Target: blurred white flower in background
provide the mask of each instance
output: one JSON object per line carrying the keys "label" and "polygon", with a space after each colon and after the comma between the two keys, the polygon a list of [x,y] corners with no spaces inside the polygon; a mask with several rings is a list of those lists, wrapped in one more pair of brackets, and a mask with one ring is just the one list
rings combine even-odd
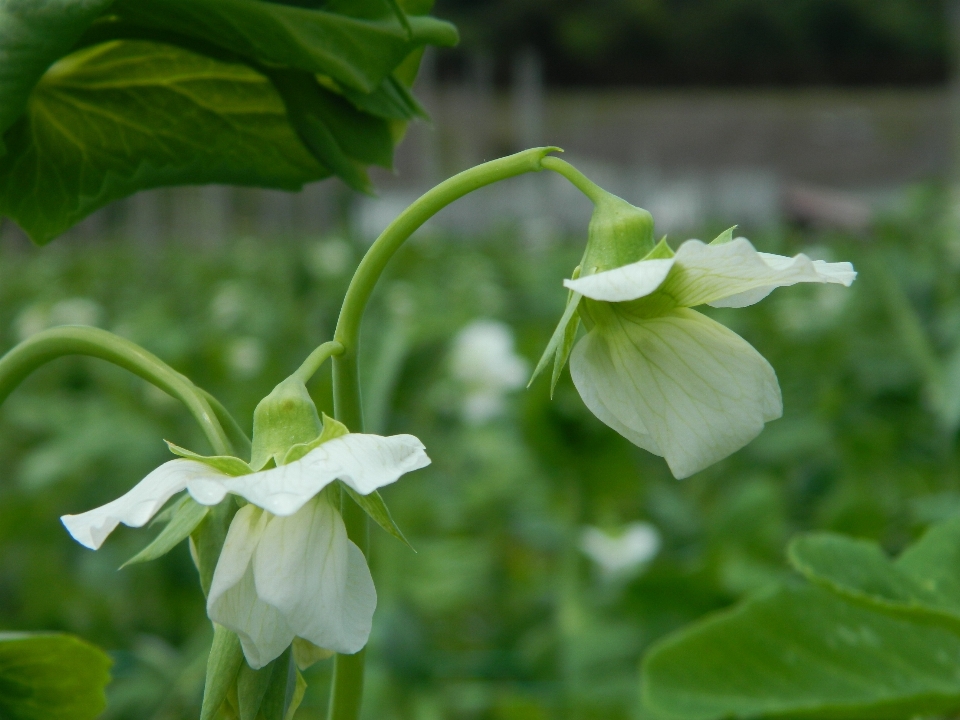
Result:
{"label": "blurred white flower in background", "polygon": [[465,386],[466,391],[462,408],[463,417],[470,423],[482,423],[492,419],[502,413],[505,405],[505,395],[524,386],[529,372],[529,363],[514,351],[514,337],[511,328],[502,322],[487,320],[477,320],[464,327],[455,337],[451,357],[451,369],[453,376]]}
{"label": "blurred white flower in background", "polygon": [[612,534],[593,526],[586,526],[581,533],[580,545],[581,551],[596,564],[604,576],[628,576],[641,569],[657,555],[661,546],[661,535],[654,525],[644,522],[629,523],[620,534]]}
{"label": "blurred white flower in background", "polygon": [[210,308],[211,319],[216,326],[222,329],[229,329],[241,321],[248,312],[247,293],[242,285],[237,282],[222,282],[211,301]]}
{"label": "blurred white flower in background", "polygon": [[265,359],[265,353],[262,342],[254,337],[240,337],[231,341],[227,348],[226,360],[232,375],[238,379],[249,379],[255,377],[263,367]]}
{"label": "blurred white flower in background", "polygon": [[44,303],[33,303],[19,312],[14,321],[14,328],[17,338],[22,341],[39,332],[52,327],[67,325],[86,325],[99,327],[103,323],[104,311],[101,305],[93,299],[82,297],[70,297],[49,306]]}
{"label": "blurred white flower in background", "polygon": [[343,239],[335,237],[330,239],[316,242],[309,245],[305,252],[305,261],[307,269],[316,279],[325,279],[339,277],[349,270],[352,263],[354,253],[350,243]]}

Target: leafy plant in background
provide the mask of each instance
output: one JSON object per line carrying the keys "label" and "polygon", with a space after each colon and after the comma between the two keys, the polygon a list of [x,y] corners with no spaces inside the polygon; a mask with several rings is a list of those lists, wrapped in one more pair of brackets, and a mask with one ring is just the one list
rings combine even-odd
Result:
{"label": "leafy plant in background", "polygon": [[394,147],[408,121],[424,113],[409,91],[425,44],[451,45],[458,39],[454,27],[426,15],[430,3],[387,0],[282,3],[263,0],[230,0],[125,2],[121,0],[3,0],[0,9],[0,214],[14,219],[37,243],[45,243],[108,202],[148,188],[170,185],[218,183],[297,189],[305,183],[335,175],[357,190],[370,190],[366,166],[391,167]]}
{"label": "leafy plant in background", "polygon": [[[664,457],[673,475],[686,478],[740,449],[782,412],[780,388],[771,365],[739,336],[691,307],[741,307],[758,302],[777,287],[803,282],[851,284],[852,266],[756,252],[747,240],[722,232],[712,243],[656,244],[649,214],[604,191],[546,148],[536,148],[469,169],[431,190],[403,212],[369,249],[348,286],[333,335],[256,405],[252,440],[217,398],[132,341],[95,327],[69,326],[37,332],[0,359],[0,400],[39,366],[64,355],[90,355],[126,369],[187,406],[214,453],[208,456],[171,444],[175,456],[118,499],[62,521],[78,542],[97,549],[120,522],[137,528],[155,517],[166,525],[129,563],[157,559],[188,538],[214,628],[200,718],[291,720],[307,692],[302,670],[336,652],[329,703],[332,720],[355,720],[361,711],[367,642],[377,598],[367,560],[369,517],[397,539],[406,540],[377,490],[428,464],[422,442],[407,433],[388,437],[364,433],[358,360],[361,320],[378,280],[401,245],[436,212],[475,189],[529,172],[556,171],[595,203],[586,250],[569,280],[567,306],[534,374],[553,362],[552,389],[569,357],[575,387],[592,413],[636,445]],[[0,89],[7,94],[0,200],[5,211],[42,243],[108,200],[160,184],[220,181],[287,187],[335,173],[356,189],[366,189],[365,164],[388,164],[395,140],[388,120],[407,121],[418,112],[398,73],[423,44],[455,41],[453,28],[392,2],[302,8],[253,0],[132,3],[49,5],[32,2],[6,2],[0,44],[9,57]],[[950,555],[953,525],[942,525],[893,565],[874,547],[836,537],[801,538],[791,550],[795,566],[839,600],[809,589],[775,591],[661,644],[644,665],[646,709],[663,717],[908,714],[953,708],[958,700],[945,675],[955,649],[931,645],[929,623],[949,617],[957,601],[930,570]],[[842,686],[797,660],[797,624],[783,624],[783,615],[821,609],[829,622],[804,629],[801,641],[824,657],[842,641],[855,649],[839,659],[846,670],[870,676]],[[305,385],[331,360],[334,419],[320,414]],[[712,658],[727,658],[731,636],[756,648],[711,689]],[[861,647],[878,648],[885,661],[911,667],[910,683],[859,665]],[[162,88],[193,104],[185,110],[166,100],[137,95],[143,86]],[[768,682],[775,663],[808,671]],[[50,672],[37,667],[31,678],[62,674],[77,681],[73,668]],[[101,673],[78,680],[98,694]],[[178,86],[183,81],[214,85],[198,93]],[[279,133],[243,144],[266,127]],[[902,629],[905,620],[924,620],[921,629]],[[863,604],[883,619],[858,615]],[[23,658],[31,651],[24,644],[12,650]],[[731,682],[741,689],[731,701]],[[580,321],[587,333],[577,342]]]}

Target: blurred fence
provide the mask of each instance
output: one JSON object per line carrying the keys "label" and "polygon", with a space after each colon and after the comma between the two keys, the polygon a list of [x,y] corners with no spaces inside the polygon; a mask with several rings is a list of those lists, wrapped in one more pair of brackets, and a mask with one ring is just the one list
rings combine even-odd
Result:
{"label": "blurred fence", "polygon": [[[494,88],[490,63],[478,57],[459,84],[437,85],[427,62],[416,90],[434,121],[412,125],[396,157],[396,173],[376,172],[377,198],[357,197],[332,180],[293,193],[218,187],[184,188],[146,192],[99,211],[70,234],[90,238],[117,234],[148,243],[170,238],[215,243],[238,234],[274,238],[340,230],[372,238],[418,194],[447,176],[479,162],[535,145],[554,144],[567,149],[567,157],[608,189],[654,212],[660,232],[679,232],[711,221],[738,222],[748,230],[790,219],[853,230],[865,228],[875,208],[890,206],[907,184],[950,174],[950,91],[946,88],[907,90],[688,90],[544,91],[537,56],[524,54],[517,62],[513,87],[502,93]],[[486,234],[501,224],[519,224],[524,235],[536,239],[583,230],[591,207],[560,178],[522,178],[475,194],[438,215],[433,226],[466,235]],[[10,238],[20,232],[7,221],[2,232]]]}

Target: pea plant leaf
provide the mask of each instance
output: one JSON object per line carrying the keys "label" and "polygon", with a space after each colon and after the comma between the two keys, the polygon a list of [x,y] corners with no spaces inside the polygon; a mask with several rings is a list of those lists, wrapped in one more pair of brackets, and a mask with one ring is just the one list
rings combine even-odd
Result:
{"label": "pea plant leaf", "polygon": [[788,553],[793,566],[810,581],[770,588],[732,609],[702,621],[657,643],[649,652],[642,667],[643,701],[651,716],[665,720],[719,720],[723,718],[900,718],[956,711],[960,706],[960,675],[955,671],[960,658],[960,584],[956,571],[960,557],[960,518],[939,523],[893,561],[877,544],[827,533],[813,533],[793,540]]}
{"label": "pea plant leaf", "polygon": [[75,637],[59,634],[32,634],[0,633],[0,716],[7,720],[94,720],[104,710],[106,703],[104,689],[109,680],[110,659],[103,651]]}
{"label": "pea plant leaf", "polygon": [[798,537],[790,545],[789,556],[794,567],[811,581],[852,600],[867,603],[887,612],[933,618],[953,623],[960,629],[960,579],[955,570],[960,564],[960,519],[952,519],[935,525],[916,543],[893,561],[874,543],[828,533],[814,533]]}
{"label": "pea plant leaf", "polygon": [[[111,0],[1,0],[0,5],[0,135],[9,127],[25,109],[30,92],[50,65],[68,52],[91,23],[110,5]],[[0,138],[0,156],[6,150]]]}
{"label": "pea plant leaf", "polygon": [[174,33],[202,40],[265,65],[297,69],[329,76],[337,81],[362,92],[372,92],[414,48],[426,44],[449,45],[456,43],[457,35],[452,25],[427,16],[410,16],[409,21],[412,33],[408,33],[385,4],[383,17],[366,19],[330,12],[252,0],[119,0],[112,9],[118,22]]}
{"label": "pea plant leaf", "polygon": [[643,701],[650,714],[663,720],[720,720],[724,718],[861,718],[865,720],[893,720],[960,709],[960,675],[955,671],[960,660],[960,634],[954,629],[890,614],[848,601],[816,586],[807,584],[797,587],[778,587],[758,595],[730,611],[718,614],[660,642],[648,653],[643,666]]}
{"label": "pea plant leaf", "polygon": [[282,100],[267,79],[242,65],[222,63],[173,46],[137,41],[120,41],[96,46],[66,58],[46,73],[31,95],[28,112],[7,133],[9,153],[0,160],[0,212],[13,218],[40,243],[48,241],[99,207],[144,188],[191,183],[225,183],[298,189],[303,183],[330,175],[301,144],[290,126]]}
{"label": "pea plant leaf", "polygon": [[425,115],[408,88],[425,44],[451,45],[458,40],[454,26],[425,15],[430,3],[390,0],[326,3],[237,0],[0,0],[0,215],[14,219],[37,243],[44,244],[105,204],[144,189],[172,185],[217,183],[297,190],[305,183],[336,175],[356,190],[371,191],[365,167],[379,165],[389,168],[405,122]]}

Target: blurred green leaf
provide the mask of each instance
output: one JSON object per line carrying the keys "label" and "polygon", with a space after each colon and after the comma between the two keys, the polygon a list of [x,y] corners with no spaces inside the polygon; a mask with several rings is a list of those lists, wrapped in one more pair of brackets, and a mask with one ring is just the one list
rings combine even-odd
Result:
{"label": "blurred green leaf", "polygon": [[109,680],[110,659],[101,650],[74,637],[66,635],[28,634],[7,633],[0,635],[0,716],[7,720],[92,720],[102,712],[106,704],[104,689]]}
{"label": "blurred green leaf", "polygon": [[794,567],[812,581],[849,598],[866,602],[889,611],[956,622],[960,620],[960,579],[956,570],[960,565],[960,519],[955,518],[940,523],[929,530],[922,539],[906,550],[896,561],[892,561],[876,543],[846,537],[829,533],[818,533],[801,536],[791,543],[789,554]]}
{"label": "blurred green leaf", "polygon": [[761,593],[732,610],[715,615],[665,639],[650,650],[643,664],[643,701],[655,717],[672,720],[718,720],[729,717],[897,719],[954,710],[960,707],[960,678],[955,671],[960,654],[960,633],[942,625],[899,617],[847,601],[816,586],[797,587],[782,587]]}
{"label": "blurred green leaf", "polygon": [[7,133],[9,153],[0,160],[0,212],[13,218],[39,243],[45,243],[100,206],[145,188],[174,184],[229,183],[296,189],[306,182],[330,175],[303,147],[288,125],[284,105],[267,79],[244,66],[221,63],[172,46],[143,42],[115,42],[84,50],[59,62],[40,80],[28,104],[28,112]]}

